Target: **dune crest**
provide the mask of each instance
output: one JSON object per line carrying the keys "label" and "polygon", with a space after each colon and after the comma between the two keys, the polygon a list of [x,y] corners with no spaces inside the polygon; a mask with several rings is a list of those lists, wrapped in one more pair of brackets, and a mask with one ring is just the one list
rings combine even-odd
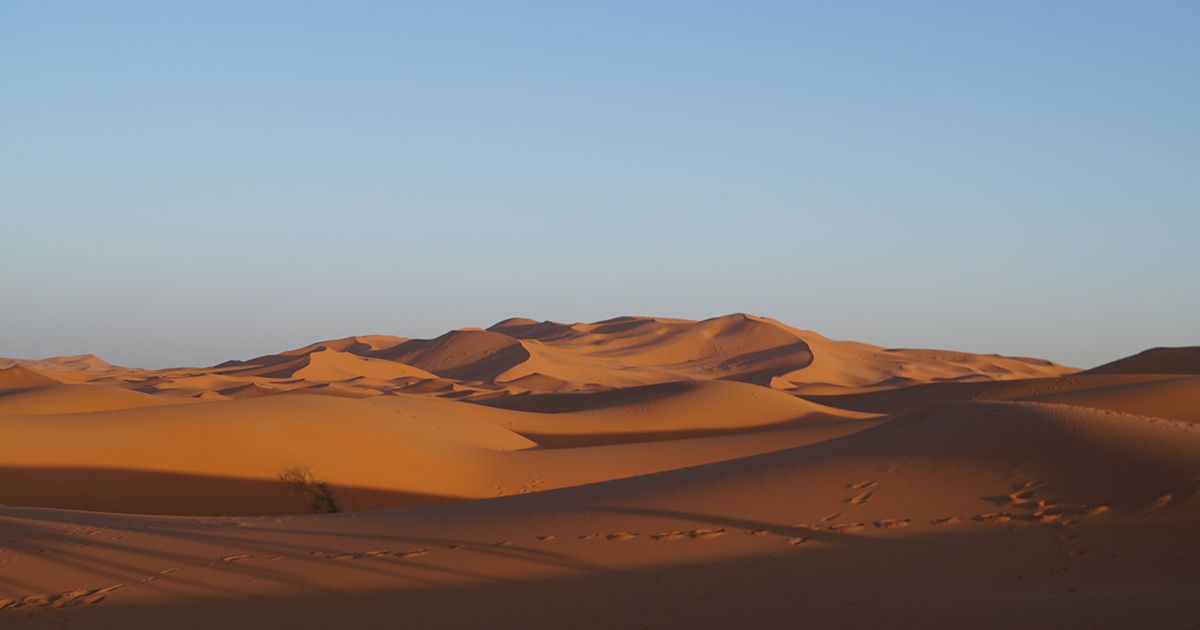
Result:
{"label": "dune crest", "polygon": [[[588,391],[690,380],[737,380],[810,395],[845,388],[890,388],[931,382],[1031,378],[1063,375],[1078,371],[1041,360],[975,355],[947,351],[886,349],[859,343],[834,341],[766,318],[737,314],[700,321],[639,317],[621,317],[590,324],[564,324],[513,318],[484,329],[461,329],[430,339],[411,339],[381,335],[349,337],[243,361],[228,361],[213,367],[145,371],[113,367],[91,356],[38,362],[42,366],[75,370],[68,379],[131,388],[147,393],[212,398],[241,383],[279,392],[323,388],[338,395],[366,396],[397,392],[465,399],[485,399],[510,395]],[[219,385],[205,386],[201,377],[221,380]],[[64,381],[59,373],[43,372]]]}
{"label": "dune crest", "polygon": [[1181,347],[1179,348],[1155,348],[1090,369],[1085,374],[1161,374],[1200,375],[1200,347]]}
{"label": "dune crest", "polygon": [[18,364],[0,370],[0,389],[8,389],[29,388],[60,385],[63,381],[37,369]]}
{"label": "dune crest", "polygon": [[349,337],[215,367],[142,370],[111,366],[89,355],[0,364],[0,623],[30,621],[77,627],[387,627],[399,621],[422,627],[614,628],[969,627],[1182,627],[1196,624],[1194,593],[1200,562],[1200,377],[1193,370],[1198,348],[1155,349],[1083,372],[1046,361],[935,350],[891,349],[830,339],[765,318],[739,314],[702,321],[626,316],[585,325],[516,318],[425,339],[378,336]]}

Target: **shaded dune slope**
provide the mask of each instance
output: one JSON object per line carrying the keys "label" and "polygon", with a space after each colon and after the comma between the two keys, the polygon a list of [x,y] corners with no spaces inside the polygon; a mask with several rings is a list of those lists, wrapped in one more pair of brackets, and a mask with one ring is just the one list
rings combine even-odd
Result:
{"label": "shaded dune slope", "polygon": [[21,389],[57,385],[61,385],[63,381],[39,370],[23,365],[13,365],[13,366],[0,370],[0,389]]}
{"label": "shaded dune slope", "polygon": [[[81,592],[155,576],[156,582],[109,592],[110,602],[73,609],[73,617],[97,624],[131,619],[201,627],[234,610],[243,618],[282,620],[301,628],[318,628],[346,617],[341,604],[354,604],[354,624],[378,623],[401,613],[411,623],[467,627],[502,610],[504,621],[528,627],[794,627],[798,619],[827,628],[852,628],[884,623],[915,627],[953,627],[1174,626],[1192,623],[1199,544],[1192,533],[1200,516],[1196,492],[1200,431],[1194,425],[1064,405],[1022,402],[973,402],[931,407],[838,439],[702,466],[527,495],[359,514],[214,521],[0,509],[4,531],[50,550],[22,557],[30,577],[21,585],[0,584],[0,595]],[[119,540],[79,548],[91,532],[113,532]]]}
{"label": "shaded dune slope", "polygon": [[229,361],[210,368],[184,368],[147,371],[113,367],[89,355],[37,361],[2,360],[18,373],[0,372],[0,388],[44,385],[65,380],[127,388],[157,395],[217,400],[245,390],[256,395],[294,391],[361,397],[397,392],[458,399],[483,400],[512,395],[596,391],[689,380],[730,380],[764,385],[793,393],[816,394],[847,388],[889,388],[939,381],[996,380],[1058,376],[1076,371],[1046,361],[928,350],[886,349],[859,343],[835,341],[764,318],[738,314],[699,321],[626,316],[589,324],[563,324],[520,319],[505,320],[487,329],[470,328],[452,331],[433,339],[410,339],[378,335],[342,338],[244,361]]}
{"label": "shaded dune slope", "polygon": [[1057,403],[1193,422],[1200,421],[1200,377],[1168,374],[1082,374],[1050,379],[1024,379],[1012,381],[961,383],[939,383],[879,391],[844,394],[803,396],[807,400],[836,408],[867,413],[892,414],[907,413],[933,405],[954,402],[1016,400]]}
{"label": "shaded dune slope", "polygon": [[[144,371],[107,367],[84,358],[11,363],[0,377],[0,620],[91,627],[386,627],[390,625],[547,628],[1188,627],[1197,623],[1195,595],[1200,579],[1200,376],[1190,371],[1194,349],[1157,349],[1083,373],[1044,361],[927,350],[895,350],[837,341],[761,318],[737,315],[698,322],[633,317],[571,325],[516,319],[426,340],[356,336],[211,368]],[[280,474],[307,468],[325,480],[342,514],[315,514],[320,505],[282,482]]]}
{"label": "shaded dune slope", "polygon": [[1177,374],[1200,375],[1200,347],[1178,347],[1176,348],[1155,348],[1087,370],[1084,374]]}
{"label": "shaded dune slope", "polygon": [[[0,428],[9,438],[0,447],[0,457],[7,467],[0,475],[0,503],[157,513],[201,514],[294,513],[310,509],[292,500],[278,475],[292,467],[310,467],[327,476],[345,496],[344,509],[368,509],[502,495],[594,482],[727,459],[840,436],[876,424],[875,416],[822,408],[776,391],[740,383],[686,383],[649,394],[633,391],[628,402],[600,410],[554,415],[488,408],[453,401],[398,395],[359,400],[334,397],[280,396],[70,415],[1,415]],[[192,488],[201,488],[200,477],[212,480],[203,495],[170,494],[159,485],[185,477]],[[36,469],[57,471],[40,485],[30,482]],[[221,489],[238,479],[244,488],[234,494]],[[538,441],[554,447],[595,447],[553,451],[542,450]],[[721,441],[696,438],[750,432]],[[101,480],[93,471],[114,471]],[[635,444],[667,440],[664,444]]]}

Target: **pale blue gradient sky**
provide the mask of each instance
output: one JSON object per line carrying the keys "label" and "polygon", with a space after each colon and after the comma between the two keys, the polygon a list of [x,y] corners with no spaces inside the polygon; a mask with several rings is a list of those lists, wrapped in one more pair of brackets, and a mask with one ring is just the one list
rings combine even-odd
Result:
{"label": "pale blue gradient sky", "polygon": [[632,314],[699,319],[744,310],[824,334],[891,347],[930,347],[1035,356],[1085,368],[1157,345],[1200,345],[1200,5],[1194,2],[460,3],[397,7],[389,3],[120,3],[6,3],[0,15],[0,356],[30,358],[91,352],[118,364],[147,367],[215,364],[357,333],[425,337],[516,316],[572,322]]}

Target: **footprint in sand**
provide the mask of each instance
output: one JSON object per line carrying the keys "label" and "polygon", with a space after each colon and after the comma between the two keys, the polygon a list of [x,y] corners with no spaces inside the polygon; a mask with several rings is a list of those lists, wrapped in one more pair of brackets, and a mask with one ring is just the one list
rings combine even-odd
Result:
{"label": "footprint in sand", "polygon": [[820,527],[808,524],[798,524],[790,527],[797,535],[788,539],[788,543],[792,545],[800,545],[807,541]]}
{"label": "footprint in sand", "polygon": [[623,541],[632,539],[638,536],[640,534],[637,532],[618,532],[614,533],[608,534],[606,538],[611,541]]}
{"label": "footprint in sand", "polygon": [[859,494],[851,498],[845,500],[846,503],[856,505],[860,505],[864,503],[872,496],[873,492],[871,491],[867,491]]}
{"label": "footprint in sand", "polygon": [[183,570],[184,567],[174,567],[176,568],[172,568],[164,570],[160,572],[160,575],[164,575]]}
{"label": "footprint in sand", "polygon": [[124,583],[100,589],[82,589],[64,592],[56,595],[49,596],[45,595],[27,596],[18,601],[8,600],[0,600],[0,611],[9,608],[17,609],[41,607],[67,608],[87,604],[95,604],[105,599],[107,593],[125,587]]}
{"label": "footprint in sand", "polygon": [[908,527],[910,523],[910,519],[884,519],[873,523],[877,528],[886,529],[901,528]]}
{"label": "footprint in sand", "polygon": [[680,531],[673,531],[669,532],[665,532],[654,534],[650,537],[656,540],[674,540],[679,539],[685,536],[684,532]]}
{"label": "footprint in sand", "polygon": [[586,534],[578,537],[579,540],[587,540],[597,538],[599,537],[599,534]]}
{"label": "footprint in sand", "polygon": [[1149,507],[1149,509],[1159,509],[1164,507],[1170,503],[1172,499],[1172,494],[1166,494],[1155,499],[1153,503]]}
{"label": "footprint in sand", "polygon": [[545,541],[557,539],[557,535],[539,535],[535,537],[540,541]]}
{"label": "footprint in sand", "polygon": [[504,541],[498,542],[493,545],[497,547],[511,546],[515,544],[515,542],[511,540],[506,540]]}
{"label": "footprint in sand", "polygon": [[394,555],[399,558],[408,558],[422,556],[428,553],[428,549],[420,549],[416,550],[412,550],[400,552],[396,552]]}
{"label": "footprint in sand", "polygon": [[754,560],[748,563],[741,565],[740,569],[748,569],[753,567],[763,562],[775,552],[771,551],[761,555]]}
{"label": "footprint in sand", "polygon": [[718,537],[724,535],[726,529],[696,529],[689,533],[690,537],[697,540],[708,539]]}
{"label": "footprint in sand", "polygon": [[828,527],[828,529],[837,533],[848,533],[861,532],[864,528],[863,523],[840,523]]}
{"label": "footprint in sand", "polygon": [[[376,551],[372,551],[340,554],[328,556],[332,559],[342,560],[345,559],[356,559],[386,556],[391,553],[389,550],[378,550]],[[265,559],[269,560],[277,558],[281,556],[275,556]]]}
{"label": "footprint in sand", "polygon": [[840,513],[835,513],[825,517],[820,520],[821,523],[828,522],[833,520],[842,516],[842,513],[838,512]]}
{"label": "footprint in sand", "polygon": [[1006,496],[1013,505],[1023,505],[1029,503],[1035,495],[1034,490],[1025,490],[1011,493]]}
{"label": "footprint in sand", "polygon": [[974,520],[985,523],[1002,523],[1007,522],[1012,519],[1009,515],[998,513],[989,513],[976,516]]}
{"label": "footprint in sand", "polygon": [[752,536],[763,536],[768,535],[769,531],[765,529],[755,529],[751,530],[747,530],[745,533]]}
{"label": "footprint in sand", "polygon": [[1083,506],[1083,516],[1095,516],[1108,511],[1110,509],[1108,505],[1102,504],[1095,504],[1097,505]]}
{"label": "footprint in sand", "polygon": [[866,481],[848,485],[847,487],[851,489],[861,490],[873,487],[877,482],[874,480]]}
{"label": "footprint in sand", "polygon": [[38,607],[50,605],[50,596],[44,595],[30,595],[32,596],[27,596],[16,602],[13,606],[13,608],[20,608],[28,606]]}
{"label": "footprint in sand", "polygon": [[947,517],[945,518],[930,520],[930,524],[936,526],[940,526],[951,525],[959,523],[962,519],[959,517]]}

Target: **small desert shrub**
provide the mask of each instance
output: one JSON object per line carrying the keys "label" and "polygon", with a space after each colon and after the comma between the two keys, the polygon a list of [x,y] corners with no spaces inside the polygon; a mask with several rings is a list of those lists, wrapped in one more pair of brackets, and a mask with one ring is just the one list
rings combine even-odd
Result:
{"label": "small desert shrub", "polygon": [[333,494],[333,489],[325,480],[319,477],[309,467],[292,467],[280,475],[280,479],[291,489],[300,493],[303,498],[311,504],[317,513],[339,513]]}

